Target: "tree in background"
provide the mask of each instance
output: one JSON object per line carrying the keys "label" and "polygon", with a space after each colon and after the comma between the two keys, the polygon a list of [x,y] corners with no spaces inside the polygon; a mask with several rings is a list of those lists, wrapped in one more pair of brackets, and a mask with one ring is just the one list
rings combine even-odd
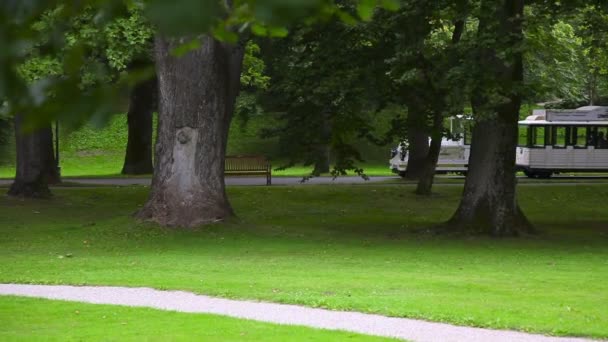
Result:
{"label": "tree in background", "polygon": [[465,86],[468,77],[464,71],[464,62],[468,45],[464,45],[461,41],[466,31],[468,13],[471,9],[468,1],[462,1],[438,1],[430,3],[413,2],[408,6],[403,6],[398,13],[390,14],[389,31],[398,33],[396,41],[397,48],[394,56],[389,61],[391,67],[390,76],[397,85],[398,92],[395,98],[408,108],[408,114],[405,123],[407,140],[409,144],[408,167],[404,176],[419,180],[416,193],[423,195],[430,195],[436,166],[443,137],[449,134],[444,126],[445,118],[462,113],[468,93]]}
{"label": "tree in background", "polygon": [[51,195],[48,185],[59,182],[59,178],[56,161],[54,157],[53,148],[53,135],[50,125],[32,130],[28,130],[24,127],[22,115],[14,116],[16,143],[16,154],[17,158],[15,179],[8,191],[8,195],[21,197],[44,198]]}
{"label": "tree in background", "polygon": [[135,77],[125,89],[129,94],[129,108],[127,112],[128,138],[124,163],[122,170],[122,174],[151,174],[153,170],[152,161],[153,112],[157,109],[157,85],[153,70],[152,47],[153,30],[139,7],[129,4],[123,13],[116,14],[108,24],[100,27],[96,22],[97,8],[90,6],[68,21],[70,28],[66,35],[68,46],[81,46],[84,51],[83,56],[85,62],[82,68],[82,86],[83,92],[99,83],[118,83],[121,77],[130,74]]}
{"label": "tree in background", "polygon": [[[30,197],[47,197],[51,195],[48,185],[60,182],[59,171],[53,148],[53,135],[50,121],[37,126],[27,125],[23,114],[13,114],[14,127],[16,146],[16,173],[14,181],[8,192],[9,196]],[[27,51],[28,59],[16,69],[19,76],[30,84],[36,84],[46,77],[56,77],[61,74],[61,65],[57,59],[44,56],[40,53],[46,43],[45,39],[40,39]],[[35,24],[35,31],[42,32],[48,30],[49,26],[53,25],[55,16],[53,12],[49,12]],[[43,94],[33,94],[39,96]]]}
{"label": "tree in background", "polygon": [[[264,132],[265,136],[278,136],[282,155],[286,160],[286,167],[299,163],[313,166],[312,176],[330,172],[330,163],[334,163],[334,175],[356,168],[356,163],[363,160],[352,143],[373,125],[374,112],[386,102],[389,80],[386,75],[387,67],[383,60],[388,57],[384,36],[386,32],[373,29],[368,25],[343,22],[337,19],[313,25],[303,25],[291,28],[291,34],[284,39],[264,42],[262,46],[271,81],[269,89],[260,98],[266,111],[277,113],[279,122],[277,126]],[[343,9],[354,12],[354,8],[344,5]]]}

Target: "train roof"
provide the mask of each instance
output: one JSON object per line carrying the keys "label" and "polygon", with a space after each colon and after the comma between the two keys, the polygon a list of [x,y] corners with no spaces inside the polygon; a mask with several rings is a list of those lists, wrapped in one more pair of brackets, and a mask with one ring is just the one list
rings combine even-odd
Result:
{"label": "train roof", "polygon": [[533,115],[529,116],[524,120],[519,122],[519,124],[538,125],[608,125],[608,107],[602,106],[585,106],[575,109],[563,109],[559,110],[547,109],[539,109],[533,111]]}

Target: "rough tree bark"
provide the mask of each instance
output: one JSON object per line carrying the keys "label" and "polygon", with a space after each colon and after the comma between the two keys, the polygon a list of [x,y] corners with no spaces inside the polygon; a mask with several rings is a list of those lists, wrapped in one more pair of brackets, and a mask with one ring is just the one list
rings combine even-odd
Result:
{"label": "rough tree bark", "polygon": [[37,198],[42,198],[49,197],[51,194],[48,184],[59,183],[60,179],[54,154],[53,145],[53,136],[51,126],[49,125],[31,132],[23,132],[23,118],[20,114],[14,117],[15,128],[17,165],[15,179],[8,192],[8,195],[15,196]]}
{"label": "rough tree bark", "polygon": [[244,50],[243,45],[229,45],[203,35],[201,47],[181,57],[176,57],[170,53],[175,47],[180,45],[180,41],[159,37],[155,40],[155,53],[157,73],[159,84],[159,123],[154,175],[150,197],[144,207],[138,212],[138,217],[169,226],[190,227],[222,220],[234,214],[225,192],[224,173],[225,154],[229,127],[240,85],[240,79]]}
{"label": "rough tree bark", "polygon": [[[480,82],[472,98],[473,109],[477,120],[473,130],[473,141],[469,163],[469,169],[462,198],[458,209],[447,225],[447,229],[491,234],[495,236],[514,236],[519,234],[532,232],[532,227],[520,209],[516,199],[515,154],[518,131],[517,124],[521,101],[520,86],[523,80],[522,54],[519,48],[522,41],[523,0],[483,0],[479,28],[479,40],[484,39],[489,45],[487,38],[495,38],[492,46],[485,45],[480,48],[478,64],[482,71],[479,77],[492,83]],[[497,94],[503,97],[502,101],[495,100]]]}
{"label": "rough tree bark", "polygon": [[153,173],[152,154],[153,111],[157,108],[157,82],[156,78],[152,78],[137,85],[131,90],[129,108],[127,115],[128,127],[128,140],[124,164],[121,174],[129,174],[133,175],[144,174],[149,174]]}

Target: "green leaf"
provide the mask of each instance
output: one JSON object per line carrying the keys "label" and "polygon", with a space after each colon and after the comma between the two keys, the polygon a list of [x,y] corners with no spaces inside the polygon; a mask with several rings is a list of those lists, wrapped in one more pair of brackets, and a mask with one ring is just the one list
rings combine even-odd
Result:
{"label": "green leaf", "polygon": [[357,12],[359,16],[362,20],[367,21],[371,20],[374,10],[376,4],[376,0],[360,0],[357,6]]}
{"label": "green leaf", "polygon": [[268,29],[264,26],[256,23],[252,25],[251,28],[252,33],[258,36],[267,36],[268,34]]}
{"label": "green leaf", "polygon": [[399,1],[397,0],[381,0],[381,6],[386,9],[391,11],[395,11],[399,9],[400,5]]}
{"label": "green leaf", "polygon": [[286,37],[289,33],[289,31],[284,27],[269,27],[268,30],[268,35],[271,37],[282,38]]}
{"label": "green leaf", "polygon": [[352,15],[347,12],[339,10],[336,13],[339,19],[343,22],[348,25],[356,25],[358,22],[358,20],[352,16]]}
{"label": "green leaf", "polygon": [[189,52],[197,49],[201,47],[201,41],[198,39],[194,39],[177,47],[172,50],[171,53],[172,55],[177,57],[181,57]]}
{"label": "green leaf", "polygon": [[232,31],[227,29],[224,25],[217,25],[213,30],[213,37],[221,41],[232,43],[236,43],[238,40],[238,34]]}

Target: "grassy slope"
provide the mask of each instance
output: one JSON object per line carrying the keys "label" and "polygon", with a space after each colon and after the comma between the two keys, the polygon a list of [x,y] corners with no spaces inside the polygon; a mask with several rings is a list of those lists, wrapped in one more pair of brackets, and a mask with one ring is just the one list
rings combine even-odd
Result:
{"label": "grassy slope", "polygon": [[[60,157],[63,176],[87,176],[114,175],[119,176],[124,160],[124,152],[127,141],[126,115],[116,115],[103,129],[96,129],[87,126],[71,133],[62,132],[60,136]],[[242,126],[236,119],[233,123],[228,145],[228,154],[236,155],[243,154],[258,154],[265,155],[274,161],[273,165],[277,167],[282,163],[278,159],[279,148],[277,139],[261,139],[258,132],[266,126],[270,126],[274,123],[263,117],[257,117],[251,119],[246,126]],[[389,175],[388,162],[388,148],[375,146],[362,141],[359,145],[363,155],[368,161],[362,165],[369,170],[370,175]],[[10,146],[0,147],[0,178],[14,178],[14,147]],[[302,176],[310,173],[311,169],[307,167],[295,167],[286,170],[272,172],[277,176]]]}
{"label": "grassy slope", "polygon": [[341,341],[391,341],[386,339],[344,332],[320,330],[301,327],[283,326],[211,315],[170,312],[141,308],[88,304],[15,297],[0,297],[0,320],[2,324],[0,331],[0,340],[5,341],[179,341]]}
{"label": "grassy slope", "polygon": [[28,202],[0,197],[0,282],[88,284],[105,284],[180,289],[227,297],[250,298],[336,309],[355,310],[472,325],[553,333],[608,337],[608,312],[603,304],[608,302],[608,213],[605,209],[608,186],[521,188],[521,203],[533,222],[546,233],[537,237],[499,240],[482,238],[442,238],[413,235],[409,230],[438,223],[448,218],[455,208],[461,190],[457,187],[436,187],[442,193],[429,199],[416,199],[408,186],[365,185],[361,186],[243,187],[229,189],[231,199],[240,217],[238,221],[193,231],[164,230],[150,224],[136,223],[130,215],[146,200],[147,188],[57,189],[54,200]]}

